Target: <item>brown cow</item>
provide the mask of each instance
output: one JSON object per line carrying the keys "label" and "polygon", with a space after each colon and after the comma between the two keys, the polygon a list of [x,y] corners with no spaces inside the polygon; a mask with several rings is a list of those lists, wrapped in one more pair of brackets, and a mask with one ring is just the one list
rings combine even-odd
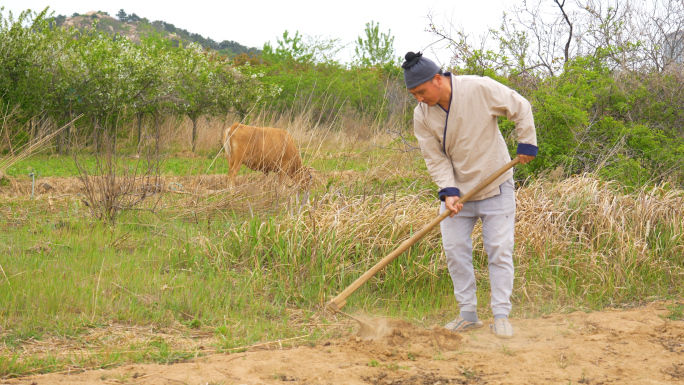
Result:
{"label": "brown cow", "polygon": [[278,172],[281,183],[285,174],[288,176],[302,188],[307,188],[312,180],[311,170],[303,165],[300,155],[291,136],[285,130],[268,127],[253,127],[238,123],[234,123],[231,127],[225,129],[223,133],[223,146],[230,166],[229,177],[230,183],[234,185],[237,174],[242,164],[255,171],[270,172]]}

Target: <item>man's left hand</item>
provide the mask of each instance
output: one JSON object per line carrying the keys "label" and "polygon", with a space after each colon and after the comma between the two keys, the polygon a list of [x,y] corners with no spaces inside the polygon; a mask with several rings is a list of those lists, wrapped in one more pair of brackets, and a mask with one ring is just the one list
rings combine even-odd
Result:
{"label": "man's left hand", "polygon": [[532,161],[535,157],[534,156],[519,154],[517,156],[519,157],[520,163],[521,164],[526,164]]}

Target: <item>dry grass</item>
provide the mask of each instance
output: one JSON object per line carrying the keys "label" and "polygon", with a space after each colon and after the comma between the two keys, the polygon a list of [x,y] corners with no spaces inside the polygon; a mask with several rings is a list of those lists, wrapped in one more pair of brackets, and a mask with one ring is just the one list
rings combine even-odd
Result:
{"label": "dry grass", "polygon": [[[0,158],[0,179],[5,177],[7,169],[15,164],[36,154],[50,147],[52,139],[56,138],[63,131],[77,120],[81,118],[81,114],[70,122],[60,128],[55,129],[50,132],[44,133],[39,133],[38,139],[32,140],[16,148],[10,148],[9,154]],[[5,135],[10,131],[8,126],[14,123],[12,118],[16,111],[3,111],[2,114],[2,127],[0,127],[0,134]],[[7,136],[7,144],[12,141]]]}
{"label": "dry grass", "polygon": [[[565,179],[555,184],[539,179],[517,190],[517,214],[516,237],[518,241],[516,256],[523,261],[530,256],[556,258],[574,249],[580,249],[587,253],[625,260],[633,251],[638,251],[638,258],[648,258],[648,252],[663,246],[657,242],[673,243],[673,252],[684,251],[684,191],[660,186],[646,187],[634,192],[626,192],[613,182],[605,182],[589,175]],[[334,230],[339,236],[357,240],[368,245],[372,244],[393,245],[406,237],[409,228],[416,228],[428,222],[438,214],[434,191],[424,190],[417,193],[408,189],[389,193],[348,196],[339,191],[328,192],[316,197],[306,212],[298,213],[295,218],[282,217],[283,224],[290,223],[312,229],[314,221],[319,229]],[[366,183],[381,172],[376,169],[370,172],[350,174],[357,182]],[[439,237],[425,239],[432,244]],[[479,239],[477,230],[474,237]]]}
{"label": "dry grass", "polygon": [[[229,114],[221,118],[211,117],[203,117],[198,120],[198,131],[196,153],[219,153],[223,130],[236,122],[242,122],[250,125],[282,128],[288,131],[293,137],[305,158],[316,158],[322,148],[334,148],[339,151],[362,147],[370,143],[386,142],[390,139],[385,128],[399,126],[398,122],[384,122],[381,126],[370,119],[351,116],[343,114],[330,121],[323,121],[308,111],[297,114],[281,114],[276,116],[265,114],[255,116],[242,120],[237,115]],[[160,123],[160,149],[165,152],[188,154],[191,147],[192,121],[186,117],[167,117]],[[143,122],[143,142],[148,144],[156,139],[152,118],[148,117]],[[123,130],[133,132],[132,128]],[[129,141],[137,138],[130,137]]]}
{"label": "dry grass", "polygon": [[[590,175],[570,178],[556,183],[539,180],[517,190],[516,259],[518,271],[517,284],[527,301],[527,310],[534,313],[544,310],[544,299],[553,293],[558,306],[588,308],[637,298],[652,290],[650,280],[657,280],[664,286],[676,284],[684,279],[681,257],[684,253],[684,191],[671,189],[661,186],[644,188],[635,192],[627,192],[612,182],[603,182]],[[285,215],[278,216],[275,228],[285,238],[296,232],[301,245],[315,245],[333,234],[338,244],[359,244],[366,253],[362,260],[345,258],[331,262],[335,270],[358,275],[378,261],[378,253],[387,254],[437,215],[437,203],[432,190],[414,191],[403,189],[391,193],[346,195],[340,190],[325,193],[314,198],[304,210],[287,210]],[[428,264],[404,274],[405,279],[416,279],[426,273],[437,277],[445,267],[438,230],[434,230],[416,246],[432,256]],[[478,278],[487,281],[486,262],[479,223],[473,235],[474,248],[479,265]]]}
{"label": "dry grass", "polygon": [[[352,239],[371,249],[375,247],[389,247],[398,246],[400,242],[410,237],[412,230],[417,230],[438,215],[436,201],[433,191],[425,190],[418,193],[397,192],[384,194],[364,195],[348,197],[338,193],[326,193],[313,202],[312,211],[301,215],[302,225],[309,229],[316,227],[323,231],[333,231],[340,237],[344,239]],[[436,246],[439,241],[438,232],[434,231],[422,241]]]}
{"label": "dry grass", "polygon": [[[646,258],[649,251],[660,246],[656,240],[678,244],[673,251],[684,250],[684,191],[660,186],[646,187],[634,192],[626,192],[613,182],[604,182],[588,174],[552,183],[542,180],[536,181],[526,188],[519,190],[518,197],[519,209],[518,227],[519,239],[525,239],[522,251],[530,247],[533,255],[563,254],[574,244],[579,244],[590,253],[623,260],[633,251],[638,251],[638,258]],[[671,226],[672,232],[663,233],[663,226]]]}
{"label": "dry grass", "polygon": [[[549,295],[555,296],[556,307],[590,308],[641,297],[652,289],[650,281],[656,279],[663,285],[674,285],[684,279],[681,257],[684,253],[684,191],[658,186],[628,192],[615,183],[602,181],[588,174],[553,182],[541,179],[517,190],[516,261],[518,272],[516,283],[526,302],[526,310],[534,314],[543,310]],[[214,200],[202,206],[197,196],[188,196],[180,217],[203,212],[230,217],[226,211],[274,219],[275,239],[289,239],[300,247],[318,249],[314,254],[336,255],[333,244],[345,245],[347,256],[328,262],[334,271],[354,275],[362,273],[416,231],[438,215],[434,191],[402,187],[389,192],[348,188],[350,184],[378,187],[396,172],[397,159],[389,159],[385,164],[365,172],[325,174],[340,183],[314,196],[309,205],[301,206],[296,200],[296,190],[277,186],[273,178],[270,189],[258,175],[245,176],[242,188],[213,192]],[[403,278],[409,280],[429,275],[437,278],[445,267],[438,230],[433,230],[415,247],[431,257],[421,265],[402,273]],[[472,234],[479,280],[487,281],[486,258],[479,223]],[[232,229],[236,237],[249,232],[250,220]],[[203,248],[218,250],[219,246],[203,240]],[[281,202],[280,206],[259,206],[259,202]],[[253,189],[260,179],[262,190]]]}
{"label": "dry grass", "polygon": [[[140,261],[156,261],[152,269],[136,282],[114,274],[109,279],[136,292],[167,300],[156,303],[160,310],[147,321],[152,325],[167,325],[168,329],[151,331],[142,326],[113,324],[100,328],[88,327],[81,339],[54,337],[47,333],[41,341],[25,340],[13,353],[25,350],[21,357],[48,356],[61,349],[71,352],[116,350],[135,353],[160,344],[159,335],[169,350],[198,353],[199,346],[232,349],[230,343],[257,326],[274,324],[265,332],[248,335],[240,345],[281,338],[337,327],[323,324],[319,309],[335,294],[438,214],[438,203],[427,172],[416,165],[421,161],[419,152],[405,152],[405,144],[377,127],[352,119],[324,124],[309,115],[277,118],[257,117],[250,124],[285,128],[292,134],[309,164],[334,165],[318,172],[309,203],[304,205],[294,184],[279,185],[276,175],[242,173],[235,188],[229,188],[225,174],[162,175],[160,199],[155,216],[126,218],[141,222],[125,230],[123,251],[107,258],[118,258],[143,246],[150,249],[118,263],[115,272],[128,265],[129,273],[139,271]],[[571,309],[596,309],[607,305],[668,295],[678,296],[684,281],[684,192],[663,184],[632,191],[589,175],[560,179],[541,178],[517,189],[517,195],[515,316]],[[436,317],[454,309],[438,229],[434,231],[377,276],[364,304],[357,294],[348,305],[379,313],[395,307],[396,313]],[[75,178],[42,179],[52,187],[39,189],[35,207],[44,208],[45,194],[52,194],[58,215],[75,212],[68,220],[80,223],[77,195],[82,192]],[[216,156],[215,162],[224,161],[218,141],[224,123],[219,118],[200,125],[200,133],[197,156]],[[162,124],[165,151],[189,146],[189,124],[169,121]],[[479,224],[473,235],[478,281],[486,294],[487,271]],[[1,193],[9,199],[30,192],[30,181],[16,181]],[[108,306],[109,315],[128,306],[114,301],[113,294],[102,292],[100,310]],[[178,325],[177,308],[203,322],[199,329]],[[26,214],[15,208],[0,213],[7,221],[25,222]],[[400,302],[400,298],[426,297],[424,308]],[[150,239],[135,239],[141,227],[155,227],[158,231],[146,233]],[[230,296],[234,299],[227,314],[223,303],[210,299]],[[80,282],[90,282],[100,274],[85,269]],[[47,245],[31,240],[21,245],[25,249]],[[211,330],[226,327],[226,340]],[[168,283],[177,276],[189,290],[181,289],[181,283]],[[345,164],[368,162],[351,170]],[[68,252],[54,245],[54,255]],[[175,291],[159,289],[177,284]],[[131,294],[117,289],[122,299]],[[59,234],[73,236],[65,227]],[[107,237],[102,243],[118,244]],[[140,356],[141,362],[155,359]]]}

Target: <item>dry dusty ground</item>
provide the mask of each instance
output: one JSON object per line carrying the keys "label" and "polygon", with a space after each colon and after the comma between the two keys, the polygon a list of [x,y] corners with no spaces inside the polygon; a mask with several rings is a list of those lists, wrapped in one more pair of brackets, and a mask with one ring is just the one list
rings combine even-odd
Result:
{"label": "dry dusty ground", "polygon": [[589,314],[580,312],[529,319],[512,319],[517,335],[509,341],[497,339],[485,328],[463,335],[448,332],[441,328],[419,329],[403,321],[389,320],[372,320],[387,322],[391,334],[369,341],[352,334],[340,339],[321,341],[315,346],[250,351],[233,354],[219,354],[198,358],[191,362],[171,365],[129,365],[106,370],[96,370],[71,374],[51,374],[0,381],[4,384],[193,384],[380,384],[384,385],[413,384],[671,384],[684,383],[684,322],[667,320],[661,316],[671,314],[662,301],[640,308],[621,310],[613,309]]}

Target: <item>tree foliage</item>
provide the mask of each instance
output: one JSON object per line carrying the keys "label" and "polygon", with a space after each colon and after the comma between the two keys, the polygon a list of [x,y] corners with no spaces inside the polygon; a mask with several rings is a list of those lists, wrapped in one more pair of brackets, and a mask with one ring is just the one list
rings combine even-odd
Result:
{"label": "tree foliage", "polygon": [[[609,0],[581,0],[571,3],[562,0],[546,1],[537,0],[520,3],[511,15],[504,14],[500,28],[490,30],[488,35],[478,41],[464,31],[455,29],[450,25],[438,26],[431,17],[431,32],[448,43],[453,53],[451,72],[492,77],[514,88],[533,103],[540,150],[538,160],[517,171],[520,178],[542,173],[546,170],[562,168],[568,174],[591,172],[634,185],[668,180],[684,186],[684,91],[681,86],[684,79],[684,67],[677,63],[677,49],[684,47],[684,3],[679,0],[656,0],[648,7],[634,3]],[[510,122],[501,121],[512,153],[516,144]]]}
{"label": "tree foliage", "polygon": [[308,111],[319,117],[322,122],[331,122],[343,112],[376,122],[382,122],[395,115],[406,121],[410,94],[406,93],[398,66],[390,66],[379,68],[373,66],[355,65],[351,68],[335,59],[343,47],[337,38],[313,37],[301,34],[297,31],[293,34],[286,30],[281,38],[276,38],[277,46],[273,47],[269,42],[265,44],[259,61],[255,64],[264,74],[264,82],[269,82],[282,90],[271,106],[277,111]]}
{"label": "tree foliage", "polygon": [[[117,123],[138,114],[156,114],[160,111],[188,115],[195,123],[200,115],[223,114],[240,105],[241,95],[274,96],[271,88],[255,85],[260,79],[247,76],[250,81],[240,81],[242,67],[232,65],[227,58],[206,51],[196,44],[176,46],[173,42],[156,34],[142,36],[139,44],[118,35],[112,36],[97,29],[98,19],[94,18],[92,28],[77,29],[72,27],[57,26],[47,13],[47,9],[39,13],[26,10],[17,17],[0,15],[0,100],[5,107],[19,105],[25,121],[40,114],[46,114],[56,122],[66,122],[74,115],[83,114],[88,125],[71,134],[85,138],[92,133],[96,149],[101,134],[116,135]],[[196,134],[194,129],[192,141],[194,150]],[[68,141],[61,148],[68,151]]]}
{"label": "tree foliage", "polygon": [[119,21],[124,22],[126,22],[128,18],[128,16],[124,9],[120,9],[120,10],[116,15]]}
{"label": "tree foliage", "polygon": [[373,21],[366,23],[365,32],[365,39],[360,36],[356,39],[355,56],[355,60],[358,65],[367,67],[391,65],[396,63],[393,45],[394,38],[391,34],[391,29],[386,33],[381,33],[379,29],[381,25]]}

